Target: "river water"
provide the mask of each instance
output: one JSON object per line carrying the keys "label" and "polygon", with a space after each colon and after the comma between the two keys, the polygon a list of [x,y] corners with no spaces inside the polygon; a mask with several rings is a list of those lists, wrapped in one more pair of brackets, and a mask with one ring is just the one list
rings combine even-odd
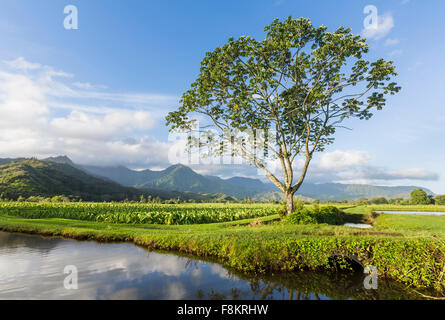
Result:
{"label": "river water", "polygon": [[[95,242],[83,242],[54,238],[0,232],[0,299],[133,299],[161,299],[165,300],[200,299],[300,299],[304,300],[327,299],[416,299],[420,298],[397,283],[379,280],[377,290],[365,290],[363,284],[365,275],[361,272],[342,273],[300,272],[283,275],[256,277],[234,273],[216,263],[170,254],[151,252],[128,243],[102,244]],[[74,276],[72,266],[77,270],[77,289],[67,289],[64,285],[73,286]]]}

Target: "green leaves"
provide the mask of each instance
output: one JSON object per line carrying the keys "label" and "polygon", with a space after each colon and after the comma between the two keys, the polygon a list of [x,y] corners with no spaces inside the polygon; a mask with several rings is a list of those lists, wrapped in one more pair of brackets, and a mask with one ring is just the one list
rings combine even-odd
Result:
{"label": "green leaves", "polygon": [[4,202],[0,204],[0,213],[15,216],[31,219],[58,218],[112,223],[133,224],[151,224],[184,225],[225,222],[266,216],[276,214],[280,208],[273,205],[245,205],[241,204],[237,205],[219,204],[191,205],[187,204],[177,205],[151,204],[96,203],[54,203]]}
{"label": "green leaves", "polygon": [[[363,58],[369,49],[366,39],[351,33],[351,29],[342,26],[333,32],[328,32],[326,26],[314,27],[308,18],[289,18],[281,22],[277,19],[264,29],[266,33],[264,40],[258,40],[244,36],[238,39],[230,38],[226,44],[206,54],[201,63],[200,74],[189,90],[183,95],[180,108],[176,111],[169,114],[166,119],[171,130],[184,129],[190,126],[191,116],[196,113],[205,116],[209,124],[221,132],[226,129],[236,129],[241,131],[270,130],[277,132],[276,139],[269,144],[271,155],[284,160],[283,170],[285,174],[292,171],[292,163],[297,156],[304,156],[309,162],[314,152],[321,151],[329,144],[333,143],[336,128],[342,127],[342,121],[353,117],[365,120],[372,118],[372,110],[380,110],[386,105],[386,96],[396,94],[401,88],[391,79],[397,75],[393,62],[382,59],[372,62]],[[293,177],[289,175],[286,183],[291,185]],[[307,169],[307,165],[300,176],[304,178]]]}

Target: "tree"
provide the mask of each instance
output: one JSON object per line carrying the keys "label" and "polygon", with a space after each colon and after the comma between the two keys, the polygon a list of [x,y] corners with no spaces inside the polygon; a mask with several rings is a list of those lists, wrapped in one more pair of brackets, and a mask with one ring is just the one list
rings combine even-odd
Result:
{"label": "tree", "polygon": [[440,195],[438,196],[437,196],[434,198],[435,204],[440,205],[445,205],[445,195]]}
{"label": "tree", "polygon": [[432,199],[431,198],[424,190],[420,189],[416,189],[411,192],[411,204],[420,205],[427,205],[432,203]]}
{"label": "tree", "polygon": [[370,200],[371,205],[372,204],[387,204],[390,202],[386,199],[388,198],[382,197],[377,197]]}
{"label": "tree", "polygon": [[[347,118],[371,119],[373,110],[381,110],[385,104],[387,94],[394,94],[400,90],[396,83],[390,82],[392,77],[397,75],[392,62],[381,59],[371,63],[362,57],[369,49],[365,39],[358,35],[353,35],[350,29],[340,27],[334,32],[328,32],[325,26],[315,27],[305,18],[294,19],[290,17],[281,23],[278,19],[265,28],[266,38],[260,41],[244,36],[236,40],[230,38],[227,44],[207,53],[201,64],[200,74],[189,90],[183,94],[178,110],[169,113],[166,119],[171,131],[192,132],[200,131],[198,138],[188,138],[189,148],[208,149],[215,155],[223,155],[229,152],[231,156],[240,156],[250,164],[264,170],[266,176],[285,194],[288,214],[293,211],[293,196],[303,183],[314,153],[322,151],[334,141],[333,135]],[[194,115],[199,115],[208,121],[205,126],[197,129]],[[270,161],[278,161],[279,173],[270,169]],[[258,153],[256,146],[262,144],[264,152]],[[301,165],[297,173],[295,162],[301,159]]]}

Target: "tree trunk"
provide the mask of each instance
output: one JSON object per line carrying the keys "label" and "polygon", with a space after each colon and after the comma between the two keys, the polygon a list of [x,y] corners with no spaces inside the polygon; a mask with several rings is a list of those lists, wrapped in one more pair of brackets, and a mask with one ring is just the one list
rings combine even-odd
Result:
{"label": "tree trunk", "polygon": [[288,191],[285,193],[286,199],[286,205],[287,213],[288,215],[292,213],[294,210],[294,204],[293,202],[294,192],[290,191]]}

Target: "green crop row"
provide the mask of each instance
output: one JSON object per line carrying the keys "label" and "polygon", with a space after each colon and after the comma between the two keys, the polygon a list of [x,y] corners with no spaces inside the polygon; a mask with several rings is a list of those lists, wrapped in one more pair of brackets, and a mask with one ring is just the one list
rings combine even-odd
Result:
{"label": "green crop row", "polygon": [[17,202],[8,202],[4,203],[0,203],[0,213],[15,216],[32,219],[51,218],[57,218],[92,221],[100,222],[134,224],[160,224],[175,225],[198,224],[225,222],[266,216],[278,213],[279,207],[272,205],[214,205],[205,207],[197,205],[179,205],[145,204],[107,203],[39,203]]}

